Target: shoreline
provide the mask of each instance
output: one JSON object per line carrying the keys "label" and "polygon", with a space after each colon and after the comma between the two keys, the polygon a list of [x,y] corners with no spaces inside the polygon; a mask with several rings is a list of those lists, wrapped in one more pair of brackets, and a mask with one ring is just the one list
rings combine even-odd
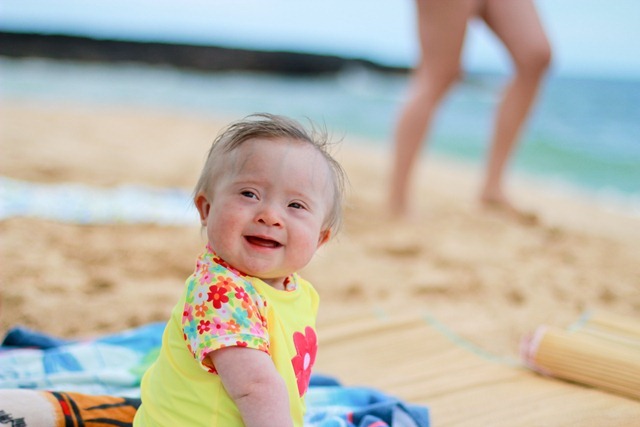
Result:
{"label": "shoreline", "polygon": [[[224,73],[187,73],[163,67],[85,65],[45,60],[6,60],[0,62],[10,84],[3,90],[5,102],[21,102],[49,106],[68,105],[72,108],[121,108],[122,103],[129,103],[126,108],[150,110],[163,114],[228,116],[230,121],[250,112],[254,104],[260,109],[277,108],[281,113],[297,115],[304,111],[317,113],[316,120],[327,120],[339,136],[345,135],[348,140],[359,139],[382,150],[390,150],[391,117],[397,109],[403,79],[381,77],[369,72],[350,72],[327,78],[303,78],[299,80],[273,74],[268,75]],[[593,155],[569,150],[561,158],[555,159],[553,133],[557,123],[546,114],[532,120],[544,120],[547,125],[531,123],[531,132],[513,157],[508,184],[520,180],[524,182],[531,181],[533,187],[545,187],[561,196],[575,197],[613,208],[618,211],[640,214],[640,194],[632,182],[637,172],[630,169],[637,150],[625,146],[632,142],[622,137],[620,146],[608,154],[599,148],[593,153],[601,153],[602,161],[589,161]],[[484,143],[477,139],[485,139],[490,116],[488,105],[484,104],[482,121],[459,123],[470,131],[456,133],[457,113],[444,109],[441,124],[447,130],[435,133],[423,152],[423,160],[450,159],[474,170],[481,167]],[[476,87],[470,82],[457,98],[453,93],[452,106],[461,112],[463,120],[468,120],[468,109],[471,102],[489,103],[486,97],[498,89]],[[302,101],[285,108],[287,90],[296,87],[308,89],[318,97],[317,105],[310,101]],[[348,106],[362,106],[362,112],[351,114],[344,118],[338,113],[323,115],[322,111],[342,111],[333,107],[340,90],[348,90],[343,96]],[[616,127],[614,113],[606,113],[601,124],[590,129],[597,133]],[[620,185],[621,190],[608,190],[602,184],[610,172],[611,182]],[[558,149],[581,136],[577,132],[558,141]],[[627,122],[620,132],[630,136],[636,127]],[[607,147],[607,142],[596,136],[590,143],[598,147]],[[570,120],[576,128],[582,128],[583,115]],[[248,85],[262,96],[253,97],[242,85]],[[559,93],[554,92],[547,103],[554,105]],[[540,109],[549,110],[550,105],[541,105]],[[389,85],[376,91],[378,84]],[[558,162],[555,167],[548,167],[549,163]],[[373,113],[374,121],[366,119]],[[541,151],[533,147],[542,144]],[[579,90],[588,89],[583,83]],[[630,100],[622,97],[622,104]],[[243,103],[237,98],[248,98]],[[474,133],[475,126],[482,124]],[[377,100],[369,97],[384,97]],[[215,97],[204,94],[213,93]]]}
{"label": "shoreline", "polygon": [[[565,181],[551,181],[542,177],[531,176],[519,171],[510,171],[508,179],[508,190],[516,204],[525,210],[535,212],[537,202],[541,200],[559,208],[562,212],[547,211],[542,214],[562,226],[573,227],[576,231],[589,225],[590,218],[574,217],[569,221],[563,221],[574,211],[592,211],[606,223],[609,219],[626,224],[630,227],[640,222],[640,201],[633,195],[625,195],[615,199],[604,200],[600,192],[592,191]],[[438,182],[455,180],[466,205],[473,206],[476,202],[476,191],[482,171],[482,165],[439,153],[422,154],[417,168],[414,186],[424,186],[443,197],[447,195],[438,188]],[[190,122],[198,126],[209,120],[211,113],[162,107],[156,108],[126,107],[110,104],[97,106],[81,102],[71,102],[64,105],[64,110],[89,116],[99,112],[120,117],[141,113],[149,120],[177,118],[178,122],[186,119],[185,126]],[[376,160],[378,169],[387,169],[386,159],[388,153],[383,140],[363,137],[359,135],[349,135],[345,133],[338,147],[338,159],[341,151],[346,151],[346,161],[364,154],[366,158]],[[38,173],[21,168],[11,176],[4,171],[12,169],[8,164],[9,157],[4,165],[0,159],[1,175],[20,180],[44,183],[74,183],[73,179],[62,174],[58,177],[49,171]],[[7,107],[11,110],[22,110],[21,114],[28,115],[30,111],[37,110],[39,114],[55,113],[59,106],[58,101],[4,101],[0,106],[0,111]],[[221,127],[239,117],[219,117],[216,113],[214,120],[208,124],[212,132],[208,140],[198,142],[206,147]],[[159,175],[151,177],[152,187],[180,187],[190,191],[190,183],[181,179],[172,184],[170,180],[165,180]],[[88,181],[102,187],[109,187],[128,183],[126,174],[120,178],[114,177],[107,182],[103,180]],[[92,113],[86,112],[87,106],[91,107]],[[25,158],[19,158],[16,162],[21,163]],[[380,209],[385,204],[380,199]],[[611,230],[604,227],[605,234]]]}
{"label": "shoreline", "polygon": [[[622,315],[640,317],[640,297],[637,292],[640,255],[640,219],[622,217],[576,200],[557,198],[543,188],[529,188],[513,180],[514,201],[538,214],[538,224],[524,224],[500,213],[480,208],[475,199],[476,176],[473,170],[430,158],[418,172],[415,191],[419,216],[409,224],[389,221],[383,211],[388,163],[384,153],[348,137],[335,154],[346,168],[350,181],[343,231],[319,253],[303,274],[316,285],[322,297],[323,317],[350,309],[354,304],[388,316],[400,312],[424,312],[449,328],[455,335],[496,356],[517,357],[520,338],[542,323],[565,326],[588,310],[614,311]],[[115,331],[153,321],[164,320],[202,245],[198,227],[166,227],[150,224],[86,225],[15,217],[0,222],[0,230],[4,236],[0,330],[19,323],[66,337]],[[0,139],[7,155],[0,158],[0,171],[6,176],[36,182],[76,182],[99,187],[133,184],[191,189],[211,140],[227,118],[142,109],[120,108],[44,107],[33,104],[4,102],[1,109],[7,125],[0,130]],[[89,298],[90,304],[66,304],[78,293]],[[141,298],[155,302],[147,308],[135,303]],[[94,307],[119,307],[105,312]]]}
{"label": "shoreline", "polygon": [[[540,176],[511,167],[508,171],[507,187],[523,188],[539,197],[551,196],[552,199],[561,201],[567,199],[580,205],[585,209],[592,207],[620,216],[624,220],[640,219],[640,194],[627,193],[617,189],[598,189],[561,179]],[[139,111],[149,112],[153,115],[187,117],[202,119],[213,115],[219,117],[216,121],[219,126],[237,119],[241,116],[229,114],[226,118],[215,112],[164,105],[154,107],[138,105],[124,107],[116,103],[98,104],[76,100],[62,102],[64,107],[73,110],[82,110],[88,108],[98,111],[112,112],[124,108],[134,114]],[[420,160],[420,168],[425,169],[431,168],[454,169],[456,174],[465,175],[468,180],[479,183],[483,165],[476,161],[457,158],[447,153],[434,151],[428,149],[422,153]],[[375,156],[386,156],[391,148],[389,142],[379,137],[367,137],[354,132],[349,133],[345,130],[341,130],[339,139],[346,139],[349,147],[355,150],[361,149]],[[57,109],[61,102],[56,99],[14,99],[2,101],[7,105],[28,109],[32,107],[39,109]],[[514,200],[522,196],[517,194]],[[529,197],[525,195],[525,200]]]}

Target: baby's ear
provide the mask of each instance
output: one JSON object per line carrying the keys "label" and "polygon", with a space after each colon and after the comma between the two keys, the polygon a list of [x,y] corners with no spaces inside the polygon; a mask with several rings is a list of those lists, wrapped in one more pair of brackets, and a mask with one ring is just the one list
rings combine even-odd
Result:
{"label": "baby's ear", "polygon": [[330,240],[331,234],[331,229],[328,229],[321,231],[319,238],[318,245],[319,248],[321,246]]}
{"label": "baby's ear", "polygon": [[210,212],[211,205],[208,199],[204,193],[201,192],[196,195],[194,199],[194,203],[199,213],[201,225],[206,226],[208,216]]}

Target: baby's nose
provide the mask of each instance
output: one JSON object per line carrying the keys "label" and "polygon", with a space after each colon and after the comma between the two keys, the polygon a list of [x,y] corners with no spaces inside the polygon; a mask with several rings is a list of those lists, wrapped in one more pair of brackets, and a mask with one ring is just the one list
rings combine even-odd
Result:
{"label": "baby's nose", "polygon": [[279,226],[282,224],[282,220],[281,215],[278,208],[270,204],[265,204],[261,210],[260,210],[257,218],[258,222],[271,226]]}

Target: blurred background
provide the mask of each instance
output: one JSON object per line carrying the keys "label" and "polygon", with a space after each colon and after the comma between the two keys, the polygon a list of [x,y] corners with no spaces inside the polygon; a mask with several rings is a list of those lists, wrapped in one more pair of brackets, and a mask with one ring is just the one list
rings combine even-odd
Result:
{"label": "blurred background", "polygon": [[[262,110],[325,123],[334,135],[356,139],[390,150],[393,127],[407,88],[408,72],[418,56],[412,0],[364,0],[308,2],[289,0],[258,1],[202,0],[73,1],[5,0],[0,5],[0,99],[52,103],[96,103],[193,112],[231,119]],[[513,163],[513,169],[525,178],[540,181],[554,189],[593,198],[635,216],[640,214],[640,4],[635,0],[604,2],[597,0],[538,0],[537,4],[554,50],[554,63]],[[428,151],[431,156],[446,156],[473,166],[483,163],[495,105],[510,65],[501,45],[479,21],[470,29],[464,55],[465,79],[450,93],[435,122]]]}

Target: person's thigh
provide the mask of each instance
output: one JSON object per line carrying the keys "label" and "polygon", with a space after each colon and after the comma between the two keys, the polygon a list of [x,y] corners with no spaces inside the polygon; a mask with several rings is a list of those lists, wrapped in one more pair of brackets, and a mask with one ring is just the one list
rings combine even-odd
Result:
{"label": "person's thigh", "polygon": [[475,13],[477,6],[477,0],[416,0],[418,33],[420,41],[421,57],[421,66],[425,66],[435,74],[448,74],[459,71],[460,66],[460,58],[464,42],[468,20]]}
{"label": "person's thigh", "polygon": [[525,66],[533,61],[540,62],[548,62],[550,55],[550,45],[536,9],[533,0],[483,0],[480,16],[503,43],[509,52],[516,64]]}

